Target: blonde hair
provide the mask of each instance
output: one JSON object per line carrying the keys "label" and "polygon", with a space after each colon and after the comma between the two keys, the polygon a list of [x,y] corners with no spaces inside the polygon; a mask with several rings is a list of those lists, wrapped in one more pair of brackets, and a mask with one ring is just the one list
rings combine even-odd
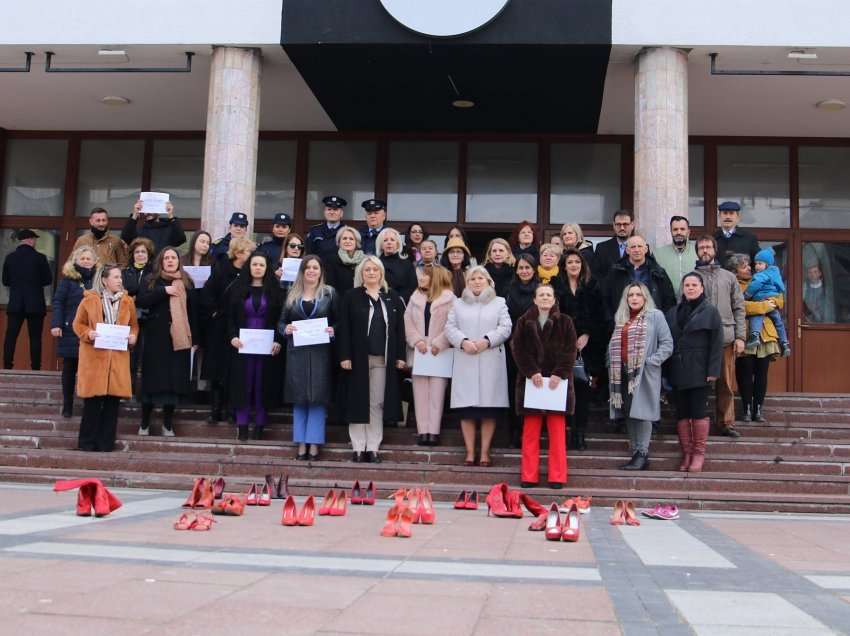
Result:
{"label": "blonde hair", "polygon": [[564,250],[559,246],[555,244],[549,243],[544,243],[539,249],[539,253],[541,257],[545,252],[549,251],[553,251],[559,260]]}
{"label": "blonde hair", "polygon": [[341,226],[336,235],[335,240],[337,246],[339,247],[341,239],[343,233],[347,232],[351,234],[355,240],[356,245],[356,249],[360,249],[362,244],[362,235],[355,227],[345,225]]}
{"label": "blonde hair", "polygon": [[570,229],[575,233],[577,238],[576,243],[576,248],[584,241],[584,237],[583,232],[579,224],[573,223],[564,223],[561,228],[559,234],[563,241],[563,234],[566,229]]}
{"label": "blonde hair", "polygon": [[105,290],[105,287],[102,280],[110,275],[111,271],[118,269],[120,272],[121,268],[120,265],[113,263],[105,263],[97,267],[93,280],[92,289],[102,296]]}
{"label": "blonde hair", "polygon": [[406,259],[406,255],[402,254],[401,248],[402,244],[401,240],[401,236],[399,232],[393,228],[387,227],[380,232],[376,238],[375,247],[376,254],[381,255],[385,255],[384,252],[383,245],[388,235],[394,235],[397,243],[399,247],[396,252],[399,258]]}
{"label": "blonde hair", "polygon": [[493,280],[491,276],[484,266],[480,265],[476,265],[468,268],[465,274],[465,281],[468,285],[469,281],[474,274],[482,274],[486,279],[490,287],[494,287],[495,285]]}
{"label": "blonde hair", "polygon": [[485,255],[484,265],[494,262],[490,259],[490,252],[493,246],[496,244],[502,245],[507,251],[507,256],[505,260],[506,264],[512,267],[515,266],[516,260],[513,254],[513,252],[508,242],[502,238],[494,238],[489,243],[486,250]]}
{"label": "blonde hair", "polygon": [[383,264],[377,256],[373,255],[366,255],[363,259],[357,266],[355,270],[353,285],[355,288],[363,286],[362,270],[368,262],[374,264],[379,268],[381,275],[381,279],[380,286],[382,290],[386,292],[389,288],[386,280],[385,269]]}
{"label": "blonde hair", "polygon": [[324,282],[325,268],[323,263],[319,257],[315,255],[306,255],[301,262],[296,279],[293,283],[288,292],[285,301],[285,307],[290,307],[304,295],[304,272],[308,264],[314,261],[318,263],[320,270],[320,274],[315,293],[315,298],[316,302],[330,292],[330,288]]}
{"label": "blonde hair", "polygon": [[97,266],[98,257],[96,252],[92,247],[86,246],[81,246],[74,250],[69,256],[62,268],[62,275],[75,280],[81,279],[81,275],[77,271],[74,266],[76,263],[78,258],[84,253],[88,252],[92,254],[94,261],[94,266]]}
{"label": "blonde hair", "polygon": [[630,320],[631,316],[630,312],[630,308],[627,301],[629,291],[635,287],[639,288],[645,300],[644,305],[639,315],[656,308],[652,297],[647,287],[643,283],[635,282],[630,282],[623,290],[618,308],[615,314],[615,322],[617,326],[621,326]]}
{"label": "blonde hair", "polygon": [[434,264],[423,267],[423,273],[429,276],[430,280],[428,291],[428,299],[431,303],[438,298],[447,290],[453,293],[452,278],[451,272],[446,268],[438,264]]}
{"label": "blonde hair", "polygon": [[228,247],[227,256],[230,260],[234,259],[237,253],[246,249],[253,252],[256,248],[256,244],[250,239],[246,237],[236,237],[231,239]]}

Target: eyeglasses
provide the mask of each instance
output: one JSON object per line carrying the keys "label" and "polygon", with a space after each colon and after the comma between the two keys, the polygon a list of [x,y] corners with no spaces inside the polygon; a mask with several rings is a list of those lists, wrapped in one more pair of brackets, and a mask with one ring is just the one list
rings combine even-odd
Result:
{"label": "eyeglasses", "polygon": [[302,249],[305,247],[301,244],[289,243],[287,247],[295,249]]}

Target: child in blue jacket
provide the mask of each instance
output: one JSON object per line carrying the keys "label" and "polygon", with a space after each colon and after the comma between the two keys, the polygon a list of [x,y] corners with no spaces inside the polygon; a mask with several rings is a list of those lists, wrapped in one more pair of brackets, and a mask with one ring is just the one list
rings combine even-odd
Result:
{"label": "child in blue jacket", "polygon": [[[744,292],[745,299],[755,301],[763,301],[775,296],[784,295],[786,288],[779,269],[774,263],[774,255],[772,249],[768,248],[760,251],[755,255],[754,262],[755,272],[751,281]],[[749,330],[749,337],[745,347],[757,346],[762,329],[765,316],[769,317],[775,326],[780,342],[783,357],[789,357],[791,352],[786,329],[780,313],[777,308],[764,315],[758,315],[750,317]]]}

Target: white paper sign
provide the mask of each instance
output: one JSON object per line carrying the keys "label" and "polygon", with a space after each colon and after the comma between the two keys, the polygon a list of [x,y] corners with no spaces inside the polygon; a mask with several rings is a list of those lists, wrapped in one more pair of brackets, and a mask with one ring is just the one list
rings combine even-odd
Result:
{"label": "white paper sign", "polygon": [[326,330],[328,326],[327,318],[319,318],[315,319],[293,321],[291,324],[297,328],[293,333],[293,343],[295,347],[330,343],[330,335]]}
{"label": "white paper sign", "polygon": [[167,214],[166,204],[169,200],[169,193],[151,192],[140,192],[140,199],[142,202],[142,214]]}
{"label": "white paper sign", "polygon": [[104,349],[120,351],[128,351],[128,339],[130,332],[130,327],[127,325],[118,325],[103,323],[97,323],[96,328],[96,337],[94,343],[94,347],[98,349]]}
{"label": "white paper sign", "polygon": [[190,277],[195,285],[196,288],[202,288],[211,275],[211,266],[184,266],[183,268]]}
{"label": "white paper sign", "polygon": [[237,351],[241,354],[271,355],[274,342],[274,330],[262,329],[239,329],[239,339],[243,346]]}
{"label": "white paper sign", "polygon": [[299,258],[287,258],[282,259],[282,270],[281,281],[286,282],[295,282],[302,260]]}
{"label": "white paper sign", "polygon": [[447,349],[434,356],[429,349],[426,353],[420,353],[418,349],[414,349],[414,357],[412,375],[421,376],[451,378],[454,358],[454,349]]}
{"label": "white paper sign", "polygon": [[549,377],[543,377],[543,386],[540,388],[535,387],[531,379],[526,379],[525,385],[524,406],[526,408],[550,411],[566,411],[568,388],[568,381],[563,379],[555,389],[549,389]]}

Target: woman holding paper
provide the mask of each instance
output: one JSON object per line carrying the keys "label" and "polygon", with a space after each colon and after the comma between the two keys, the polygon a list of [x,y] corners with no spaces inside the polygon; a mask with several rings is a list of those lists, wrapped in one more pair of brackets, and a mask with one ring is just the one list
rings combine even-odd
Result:
{"label": "woman holding paper", "polygon": [[324,319],[327,323],[326,333],[333,339],[338,313],[338,298],[334,288],[324,284],[322,261],[317,255],[309,255],[302,261],[297,277],[286,298],[277,331],[287,336],[286,369],[284,387],[285,401],[293,404],[293,441],[299,444],[296,460],[318,460],[319,447],[325,443],[325,428],[328,406],[332,400],[334,372],[332,345],[328,343],[301,345],[296,338],[298,330],[297,321]]}
{"label": "woman holding paper", "polygon": [[325,266],[325,282],[334,288],[341,300],[350,289],[354,288],[354,276],[356,268],[365,256],[361,249],[361,233],[351,226],[342,226],[336,234],[337,252],[327,259]]}
{"label": "woman holding paper", "polygon": [[399,232],[392,228],[385,228],[378,235],[376,239],[376,251],[385,268],[387,284],[400,296],[406,305],[412,293],[417,287],[417,280],[414,263],[406,256],[400,253],[401,247],[401,238]]}
{"label": "woman holding paper", "polygon": [[631,460],[620,468],[626,470],[645,470],[649,467],[648,455],[653,422],[660,419],[661,367],[673,351],[673,341],[664,314],[656,309],[649,291],[643,283],[631,282],[623,291],[615,317],[615,327],[608,346],[609,389],[610,393],[609,406],[611,420],[626,419],[633,455]]}
{"label": "woman holding paper", "polygon": [[287,235],[283,242],[283,247],[280,253],[280,258],[277,264],[277,268],[274,272],[275,277],[280,281],[280,287],[283,291],[284,297],[292,285],[293,280],[283,280],[283,259],[303,259],[305,248],[305,243],[303,238],[299,235],[294,233]]}
{"label": "woman holding paper", "polygon": [[139,398],[142,404],[142,420],[137,434],[145,436],[150,434],[150,420],[155,406],[161,406],[163,410],[162,436],[174,437],[173,416],[178,401],[190,393],[190,352],[193,346],[192,321],[193,300],[189,293],[194,287],[192,280],[182,268],[177,250],[167,246],[156,257],[152,273],[143,279],[136,300],[138,307],[149,310],[144,325],[145,348],[142,354],[142,384]]}
{"label": "woman holding paper", "polygon": [[[281,356],[282,336],[276,330],[282,307],[279,285],[266,255],[257,252],[251,255],[245,264],[231,294],[228,315],[228,335],[232,354],[230,388],[231,406],[236,409],[236,420],[239,441],[246,441],[249,437],[249,422],[251,411],[254,411],[253,439],[261,439],[269,410],[280,403],[280,390],[282,379]],[[240,349],[246,348],[243,330],[271,331],[271,343],[269,352],[257,353],[241,353]]]}
{"label": "woman holding paper", "polygon": [[[142,279],[152,272],[152,263],[155,255],[153,242],[148,238],[138,237],[129,244],[130,265],[122,271],[122,282],[125,290],[133,299],[137,295]],[[142,327],[147,314],[146,310],[138,308],[137,313],[140,329],[138,340],[130,355],[130,361],[131,379],[134,391],[136,394],[137,374],[140,357],[143,350],[144,342]]]}
{"label": "woman holding paper", "polygon": [[[548,284],[541,284],[535,289],[534,304],[517,322],[510,344],[518,370],[515,385],[517,414],[524,416],[522,438],[521,483],[523,488],[535,487],[539,484],[540,439],[543,417],[546,418],[549,444],[547,481],[550,488],[561,488],[567,483],[566,426],[564,414],[573,412],[575,398],[573,390],[573,367],[576,356],[576,334],[572,319],[559,311],[554,288]],[[528,383],[532,384],[535,391],[555,391],[563,381],[567,381],[567,401],[558,411],[541,409],[525,405],[537,396],[527,395]]]}
{"label": "woman holding paper", "polygon": [[418,433],[417,444],[421,446],[439,446],[439,439],[447,378],[422,375],[417,374],[414,351],[421,355],[437,356],[451,347],[445,332],[446,322],[455,298],[452,288],[451,274],[443,266],[434,265],[424,267],[419,275],[419,287],[412,295],[404,315],[405,335],[409,347],[407,364],[413,366],[412,383]]}
{"label": "woman holding paper", "polygon": [[384,422],[398,422],[401,417],[401,403],[398,371],[405,367],[405,336],[403,320],[404,305],[397,293],[387,286],[383,264],[376,256],[364,256],[355,273],[354,288],[347,293],[340,304],[340,313],[336,331],[337,351],[343,373],[346,395],[344,416],[348,423],[354,462],[381,462],[378,452],[381,443]]}
{"label": "woman holding paper", "polygon": [[73,329],[80,341],[77,393],[84,401],[83,416],[80,425],[78,445],[80,450],[108,452],[113,450],[116,434],[119,402],[121,398],[131,398],[129,351],[100,348],[97,341],[98,329],[105,330],[112,326],[128,326],[127,346],[133,347],[139,334],[134,301],[123,291],[121,270],[118,265],[108,264],[99,268],[95,274],[93,289],[85,291],[73,322]]}
{"label": "woman holding paper", "polygon": [[481,421],[481,446],[479,466],[491,466],[490,447],[495,430],[496,417],[509,406],[507,376],[504,345],[511,334],[511,321],[505,300],[496,295],[492,278],[483,266],[474,266],[467,271],[466,286],[460,298],[455,299],[446,324],[446,334],[452,346],[458,349],[454,359],[451,390],[451,407],[460,413],[462,432],[466,449],[465,465],[472,466],[475,462],[476,419]]}

